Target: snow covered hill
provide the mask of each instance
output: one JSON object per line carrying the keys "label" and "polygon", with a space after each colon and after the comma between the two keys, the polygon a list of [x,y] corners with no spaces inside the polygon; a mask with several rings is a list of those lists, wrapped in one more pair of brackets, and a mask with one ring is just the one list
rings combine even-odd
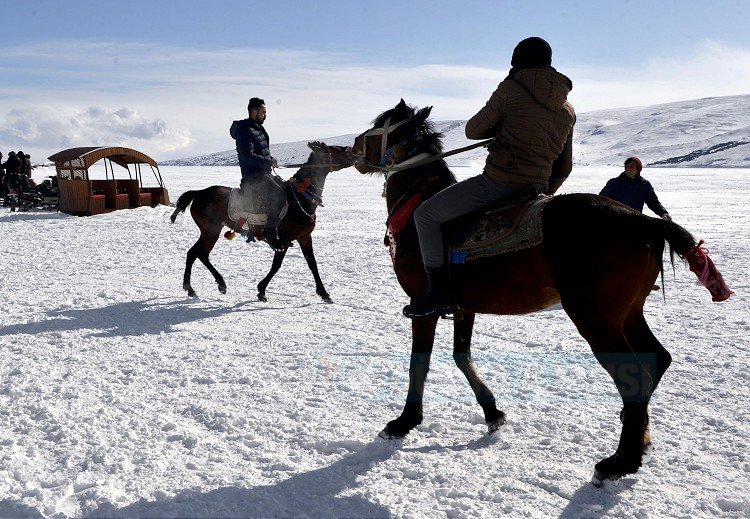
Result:
{"label": "snow covered hill", "polygon": [[[707,98],[649,106],[596,111],[578,114],[575,136],[574,159],[576,165],[620,165],[628,156],[637,155],[649,166],[713,167],[750,167],[750,95]],[[165,161],[162,165],[209,166],[237,166],[236,150],[231,150],[190,158]],[[447,151],[472,143],[464,137],[465,121],[436,121],[436,128],[445,134],[444,146]],[[309,152],[305,141],[272,144],[272,154],[282,163],[297,163],[307,158]],[[450,166],[472,166],[483,162],[486,152],[481,148],[448,158]],[[348,145],[353,143],[355,134],[317,139],[329,144]]]}

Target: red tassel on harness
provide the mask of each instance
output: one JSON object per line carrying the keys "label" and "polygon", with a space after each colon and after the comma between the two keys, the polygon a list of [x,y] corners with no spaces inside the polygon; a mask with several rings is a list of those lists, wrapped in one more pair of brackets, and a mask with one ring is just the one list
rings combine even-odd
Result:
{"label": "red tassel on harness", "polygon": [[719,302],[728,299],[733,293],[724,281],[722,276],[711,259],[708,255],[708,249],[703,245],[704,241],[700,239],[699,243],[688,250],[684,257],[688,262],[690,270],[696,274],[700,283],[707,288],[712,295],[712,301]]}

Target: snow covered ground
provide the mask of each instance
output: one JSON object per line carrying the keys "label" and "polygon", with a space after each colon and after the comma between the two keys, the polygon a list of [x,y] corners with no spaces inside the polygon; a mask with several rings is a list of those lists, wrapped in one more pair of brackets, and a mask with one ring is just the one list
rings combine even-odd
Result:
{"label": "snow covered ground", "polygon": [[[141,208],[85,218],[43,212],[13,213],[0,209],[0,517],[387,517],[750,517],[750,362],[748,358],[750,251],[750,171],[733,169],[646,169],[644,173],[675,220],[704,240],[735,296],[718,305],[681,262],[666,274],[666,302],[658,292],[647,301],[647,319],[675,358],[650,406],[655,452],[651,463],[618,485],[596,490],[589,482],[595,462],[614,452],[619,432],[619,404],[614,387],[561,309],[514,317],[479,316],[473,341],[475,362],[509,417],[510,429],[502,439],[487,438],[480,408],[451,358],[450,323],[441,321],[427,389],[424,423],[400,443],[375,438],[386,422],[399,414],[406,392],[410,325],[399,313],[407,301],[396,282],[383,241],[385,213],[381,179],[346,170],[330,175],[313,240],[322,278],[335,303],[322,303],[298,248],[293,248],[268,290],[268,304],[255,301],[255,286],[270,267],[272,252],[266,245],[220,240],[211,257],[229,285],[222,296],[207,270],[196,262],[192,282],[200,297],[189,299],[181,288],[185,254],[198,235],[189,213],[170,225],[171,207]],[[165,167],[162,171],[173,201],[186,189],[239,182],[236,167]],[[561,191],[598,191],[618,168],[577,168]],[[480,167],[454,169],[459,179],[480,172]],[[39,180],[51,172],[38,168],[33,175]]]}

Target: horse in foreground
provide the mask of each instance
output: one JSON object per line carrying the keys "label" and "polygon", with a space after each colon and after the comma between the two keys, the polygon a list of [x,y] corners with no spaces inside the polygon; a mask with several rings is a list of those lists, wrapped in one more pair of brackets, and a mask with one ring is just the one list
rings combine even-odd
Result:
{"label": "horse in foreground", "polygon": [[[471,359],[470,342],[476,313],[512,315],[533,312],[560,303],[616,385],[623,401],[621,433],[616,453],[596,464],[593,482],[595,486],[637,471],[649,444],[648,401],[671,362],[671,356],[650,330],[643,313],[644,303],[662,269],[664,242],[689,262],[692,271],[701,274],[715,301],[726,299],[731,293],[705,251],[685,229],[675,223],[645,216],[604,197],[587,193],[553,196],[546,203],[541,219],[543,239],[538,245],[450,266],[451,296],[463,311],[463,318],[454,320],[454,360],[473,390],[491,434],[504,426],[506,415],[497,408],[494,396],[478,375]],[[426,163],[424,158],[442,153],[441,136],[428,121],[431,106],[417,111],[402,101],[376,118],[373,127],[357,137],[352,151],[358,158],[354,166],[362,173],[382,172],[382,165],[397,156],[396,167],[408,161],[416,165],[386,173],[385,195],[389,217],[387,240],[390,244],[394,270],[400,284],[413,303],[425,295],[426,284],[413,214],[420,203],[457,181],[442,159]],[[387,424],[380,436],[388,438],[402,437],[422,422],[424,388],[435,336],[437,317],[412,321],[412,346],[406,403],[400,416]]]}
{"label": "horse in foreground", "polygon": [[[354,162],[350,147],[330,146],[320,142],[311,142],[307,145],[312,151],[306,163],[283,185],[287,194],[288,208],[279,225],[278,234],[284,246],[282,250],[275,252],[271,270],[257,285],[258,292],[257,296],[260,301],[267,301],[265,294],[267,286],[280,267],[291,243],[296,240],[315,279],[316,293],[326,302],[332,302],[320,278],[314,254],[311,234],[316,226],[316,209],[321,204],[324,185],[328,174],[351,166]],[[195,260],[199,259],[213,275],[221,293],[226,293],[226,284],[222,276],[209,260],[209,255],[219,238],[224,227],[232,229],[224,235],[230,239],[234,232],[243,233],[242,223],[229,217],[229,204],[232,188],[223,186],[213,186],[200,190],[193,190],[183,193],[178,199],[174,213],[170,217],[172,222],[191,205],[190,212],[200,231],[200,236],[196,243],[188,250],[183,281],[183,287],[192,298],[197,295],[191,284],[191,271]]]}

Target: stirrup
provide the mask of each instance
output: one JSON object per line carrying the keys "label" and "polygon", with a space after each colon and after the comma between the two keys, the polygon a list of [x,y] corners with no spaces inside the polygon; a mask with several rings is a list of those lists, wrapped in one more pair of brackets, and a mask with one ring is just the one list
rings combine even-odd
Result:
{"label": "stirrup", "polygon": [[[450,302],[450,307],[442,306],[437,306],[424,312],[418,313],[414,313],[413,307],[414,305],[406,305],[402,310],[402,314],[406,317],[412,319],[425,319],[439,316],[444,319],[455,320],[463,319],[463,314],[461,308],[454,303]],[[453,317],[448,317],[448,315],[453,315]]]}

